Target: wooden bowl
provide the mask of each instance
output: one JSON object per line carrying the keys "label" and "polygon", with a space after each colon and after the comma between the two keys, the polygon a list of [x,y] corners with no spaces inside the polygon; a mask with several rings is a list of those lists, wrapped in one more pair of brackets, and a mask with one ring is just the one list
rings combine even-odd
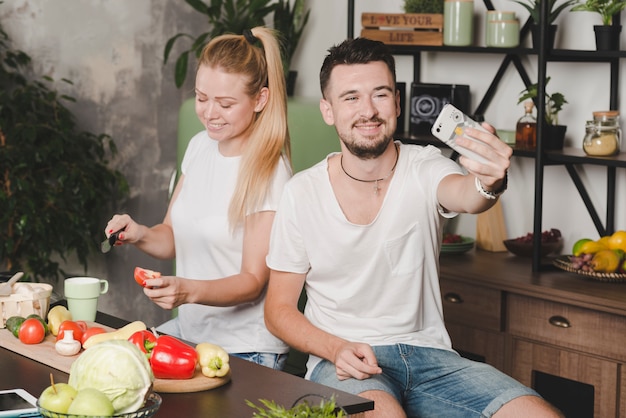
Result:
{"label": "wooden bowl", "polygon": [[[505,240],[503,242],[508,251],[518,256],[525,257],[532,257],[533,253],[533,244],[520,241],[513,239]],[[561,237],[558,241],[548,242],[542,242],[540,253],[542,258],[561,249],[563,242]]]}

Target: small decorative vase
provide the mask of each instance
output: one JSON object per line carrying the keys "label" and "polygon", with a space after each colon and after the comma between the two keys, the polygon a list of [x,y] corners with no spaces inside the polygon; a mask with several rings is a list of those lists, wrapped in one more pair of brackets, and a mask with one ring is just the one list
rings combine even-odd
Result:
{"label": "small decorative vase", "polygon": [[596,49],[599,51],[612,51],[620,49],[620,34],[622,29],[622,25],[594,25],[594,29],[596,40]]}

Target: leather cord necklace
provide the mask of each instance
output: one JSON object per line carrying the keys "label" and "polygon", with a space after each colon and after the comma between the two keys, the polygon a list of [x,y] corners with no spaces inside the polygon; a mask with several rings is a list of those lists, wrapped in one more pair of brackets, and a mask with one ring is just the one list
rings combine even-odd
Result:
{"label": "leather cord necklace", "polygon": [[359,182],[368,183],[374,183],[374,194],[378,196],[379,190],[380,192],[379,182],[383,181],[389,178],[394,172],[398,162],[399,156],[399,152],[397,144],[395,147],[396,151],[396,159],[393,166],[390,171],[387,175],[381,178],[370,180],[365,180],[354,177],[348,173],[345,169],[343,165],[343,154],[341,154],[340,159],[340,165],[343,172],[351,179]]}

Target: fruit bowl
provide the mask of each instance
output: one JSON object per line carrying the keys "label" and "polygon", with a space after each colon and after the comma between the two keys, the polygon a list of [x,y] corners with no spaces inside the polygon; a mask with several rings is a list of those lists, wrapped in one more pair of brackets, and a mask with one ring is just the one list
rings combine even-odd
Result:
{"label": "fruit bowl", "polygon": [[[533,253],[533,242],[524,242],[517,239],[509,239],[503,241],[504,244],[508,251],[518,256],[525,257],[532,257]],[[542,258],[561,249],[563,242],[562,238],[558,238],[558,240],[549,242],[542,242],[541,247],[540,254]]]}
{"label": "fruit bowl", "polygon": [[[105,417],[89,416],[89,418],[143,418],[152,417],[158,410],[162,402],[162,397],[153,391],[148,397],[143,407],[135,412],[114,415]],[[53,412],[39,406],[39,402],[37,402],[37,407],[40,414],[45,417],[54,418],[86,418],[82,415],[80,416],[76,415]]]}

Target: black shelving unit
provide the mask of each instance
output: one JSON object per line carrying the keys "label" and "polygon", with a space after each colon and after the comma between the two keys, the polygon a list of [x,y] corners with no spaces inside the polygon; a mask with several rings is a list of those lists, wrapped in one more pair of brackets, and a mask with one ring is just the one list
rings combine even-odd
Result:
{"label": "black shelving unit", "polygon": [[[542,124],[538,124],[537,147],[535,151],[514,150],[514,156],[519,157],[535,158],[535,186],[533,212],[534,253],[532,260],[532,268],[534,273],[542,269],[540,251],[542,226],[544,167],[554,165],[564,166],[578,191],[600,236],[607,235],[615,231],[615,213],[616,169],[626,167],[626,152],[612,157],[589,157],[579,148],[565,148],[559,151],[547,151],[543,149],[544,132]],[[439,46],[419,46],[389,45],[395,55],[413,56],[413,82],[421,82],[421,52],[433,52],[495,54],[504,56],[491,84],[473,114],[483,115],[496,93],[499,83],[509,66],[513,65],[527,87],[532,82],[521,61],[521,56],[536,56],[538,67],[537,71],[538,95],[536,102],[538,120],[542,120],[545,112],[545,84],[547,62],[579,62],[609,64],[610,88],[609,109],[619,109],[619,70],[620,60],[626,57],[626,51],[604,51],[547,49],[547,28],[548,2],[542,2],[540,38],[540,48],[495,48],[475,46],[463,47]],[[582,165],[593,165],[606,167],[607,206],[605,219],[603,223],[581,179],[578,171]],[[431,137],[416,137],[406,134],[398,139],[408,143],[442,145]],[[354,21],[355,17],[354,0],[348,0],[348,38],[354,37]],[[520,36],[522,40],[530,31],[530,19],[522,27]],[[488,10],[494,10],[490,0],[483,0]],[[614,25],[620,25],[620,17],[618,13],[613,20]]]}

